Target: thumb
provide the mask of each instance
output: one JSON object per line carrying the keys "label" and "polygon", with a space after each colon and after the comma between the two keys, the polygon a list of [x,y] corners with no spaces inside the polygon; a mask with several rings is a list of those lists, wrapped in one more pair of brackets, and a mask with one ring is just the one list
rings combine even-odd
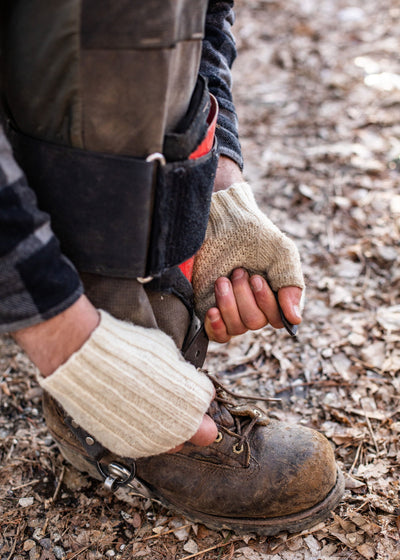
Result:
{"label": "thumb", "polygon": [[279,303],[282,309],[283,313],[289,322],[296,325],[301,323],[302,319],[302,311],[304,304],[304,290],[298,287],[294,286],[290,286],[279,289],[278,294]]}

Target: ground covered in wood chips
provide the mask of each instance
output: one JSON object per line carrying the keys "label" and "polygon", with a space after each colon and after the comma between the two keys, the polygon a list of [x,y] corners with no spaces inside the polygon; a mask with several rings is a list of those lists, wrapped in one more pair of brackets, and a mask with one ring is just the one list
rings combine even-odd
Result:
{"label": "ground covered in wood chips", "polygon": [[7,336],[1,339],[0,380],[1,401],[0,430],[0,560],[134,559],[303,560],[313,559],[392,560],[399,559],[400,365],[399,235],[400,223],[400,8],[397,0],[284,0],[242,0],[237,3],[236,35],[240,53],[235,69],[235,91],[246,163],[245,171],[265,212],[299,244],[307,280],[307,306],[297,339],[269,328],[237,338],[227,345],[211,347],[207,367],[234,391],[281,397],[283,402],[270,408],[273,416],[322,430],[334,446],[338,462],[346,474],[346,495],[334,513],[323,523],[301,534],[281,534],[273,538],[241,537],[195,525],[155,503],[125,494],[113,495],[63,462],[42,420],[40,394],[32,366]]}

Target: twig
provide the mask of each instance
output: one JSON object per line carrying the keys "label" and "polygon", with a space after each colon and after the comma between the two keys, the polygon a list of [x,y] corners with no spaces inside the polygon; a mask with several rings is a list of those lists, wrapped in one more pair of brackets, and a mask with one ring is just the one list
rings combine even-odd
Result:
{"label": "twig", "polygon": [[317,380],[315,381],[305,382],[287,386],[279,389],[275,391],[277,395],[278,394],[290,390],[294,390],[298,388],[298,387],[313,386],[331,387],[348,386],[353,385],[347,382],[338,382],[331,380]]}
{"label": "twig", "polygon": [[235,542],[235,540],[232,540],[225,543],[223,542],[206,549],[203,550],[185,557],[181,558],[181,560],[188,560],[194,558],[203,554],[210,551],[214,550],[218,548],[224,547]]}
{"label": "twig", "polygon": [[83,552],[89,549],[92,545],[88,545],[80,549],[76,552],[71,555],[66,557],[66,560],[72,560],[82,553]]}
{"label": "twig", "polygon": [[359,445],[357,449],[355,458],[351,467],[348,472],[348,473],[350,476],[355,467],[359,458],[359,457],[361,450],[362,447],[364,443],[364,439]]}
{"label": "twig", "polygon": [[[312,534],[316,532],[321,530],[326,527],[326,523],[324,522],[320,522],[309,530],[307,529],[299,533],[297,533],[289,537],[285,540],[285,543],[295,539],[299,537],[301,537]],[[275,551],[278,548],[283,544],[279,542],[276,546],[272,547],[271,548],[271,552]]]}
{"label": "twig", "polygon": [[[229,554],[229,557],[225,560],[232,560],[234,552],[235,552],[234,543],[231,543],[231,547],[229,552],[226,554]],[[219,557],[222,553],[222,548],[219,555]]]}
{"label": "twig", "polygon": [[12,492],[13,491],[23,488],[37,484],[41,481],[39,480],[33,480],[24,484],[11,488]]}
{"label": "twig", "polygon": [[[0,516],[0,522],[2,522],[8,517],[14,515],[15,511],[14,509],[6,512]],[[21,519],[18,520],[18,521],[19,522]]]}
{"label": "twig", "polygon": [[[350,360],[372,371],[381,375],[383,375],[383,370],[373,365],[358,358],[354,356],[350,356]],[[379,383],[380,381],[381,380],[375,379],[374,380],[375,383]]]}
{"label": "twig", "polygon": [[367,499],[363,501],[363,503],[353,511],[357,512],[364,508],[366,504],[367,504],[371,501],[371,497],[367,497]]}
{"label": "twig", "polygon": [[46,533],[49,522],[49,517],[46,517],[46,519],[41,531],[44,536]]}
{"label": "twig", "polygon": [[140,540],[145,541],[150,540],[155,538],[159,538],[165,535],[167,535],[174,532],[191,526],[192,524],[193,523],[188,523],[188,524],[175,528],[169,530],[164,532],[148,536]]}
{"label": "twig", "polygon": [[11,560],[12,557],[14,553],[16,547],[17,541],[17,537],[16,537],[13,542],[13,544],[11,548],[9,556],[8,555],[7,560]]}
{"label": "twig", "polygon": [[53,495],[50,501],[54,503],[57,497],[63,481],[63,479],[65,472],[65,467],[63,464],[60,476],[58,481],[57,486]]}
{"label": "twig", "polygon": [[[65,557],[65,560],[72,560],[78,556],[83,552],[84,552],[89,549],[93,546],[93,543],[83,547],[77,551]],[[117,544],[117,541],[112,541],[110,542],[107,537],[105,537],[96,542],[97,547],[98,546],[105,544],[103,543],[108,543],[109,546]]]}
{"label": "twig", "polygon": [[20,523],[18,526],[16,535],[13,543],[11,548],[9,556],[8,555],[7,560],[11,560],[12,557],[15,551],[16,545],[17,545],[19,536],[22,530],[25,530],[26,524],[27,523]]}
{"label": "twig", "polygon": [[13,453],[15,449],[15,444],[12,442],[9,450],[7,454],[4,462],[6,463],[10,460]]}
{"label": "twig", "polygon": [[364,407],[362,403],[361,404],[362,408],[364,413],[368,428],[372,438],[376,451],[377,454],[379,454],[379,450],[375,437],[372,427],[371,423],[368,417],[367,412]]}

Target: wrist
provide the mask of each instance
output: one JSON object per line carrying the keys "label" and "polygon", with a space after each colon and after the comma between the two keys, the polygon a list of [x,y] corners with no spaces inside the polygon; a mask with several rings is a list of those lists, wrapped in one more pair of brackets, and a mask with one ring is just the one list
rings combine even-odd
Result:
{"label": "wrist", "polygon": [[208,377],[183,360],[178,349],[172,339],[160,330],[146,328],[116,319],[104,311],[100,311],[101,321],[88,341],[50,376],[44,379],[39,376],[39,382],[43,389],[51,395],[78,424],[109,450],[123,457],[142,457],[166,452],[188,440],[197,432],[214,394],[214,388]]}
{"label": "wrist", "polygon": [[221,190],[225,190],[229,188],[233,183],[242,182],[244,181],[243,175],[238,165],[234,161],[229,158],[225,156],[220,156],[217,168],[216,175],[214,183],[214,192]]}
{"label": "wrist", "polygon": [[74,304],[58,315],[44,322],[11,333],[16,342],[26,353],[32,362],[37,366],[44,378],[51,374],[85,343],[99,323],[99,313],[83,294]]}

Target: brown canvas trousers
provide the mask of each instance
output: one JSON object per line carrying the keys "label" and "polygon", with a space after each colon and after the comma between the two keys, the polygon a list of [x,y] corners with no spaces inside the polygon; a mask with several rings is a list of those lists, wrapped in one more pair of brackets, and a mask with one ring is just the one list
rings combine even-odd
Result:
{"label": "brown canvas trousers", "polygon": [[161,150],[165,132],[172,130],[187,110],[198,74],[207,1],[175,0],[59,0],[16,0],[10,3],[5,41],[6,97],[10,112],[20,130],[35,137],[99,152],[142,157]]}
{"label": "brown canvas trousers", "polygon": [[[17,128],[25,134],[44,140],[95,152],[142,157],[161,151],[165,134],[172,131],[186,113],[197,80],[207,1],[177,0],[118,0],[15,0],[9,3],[5,33],[5,95],[8,111]],[[142,285],[135,280],[82,274],[86,292],[95,305],[106,309],[117,317],[149,327],[160,327],[171,335],[180,347],[191,320],[191,311],[175,295]]]}

